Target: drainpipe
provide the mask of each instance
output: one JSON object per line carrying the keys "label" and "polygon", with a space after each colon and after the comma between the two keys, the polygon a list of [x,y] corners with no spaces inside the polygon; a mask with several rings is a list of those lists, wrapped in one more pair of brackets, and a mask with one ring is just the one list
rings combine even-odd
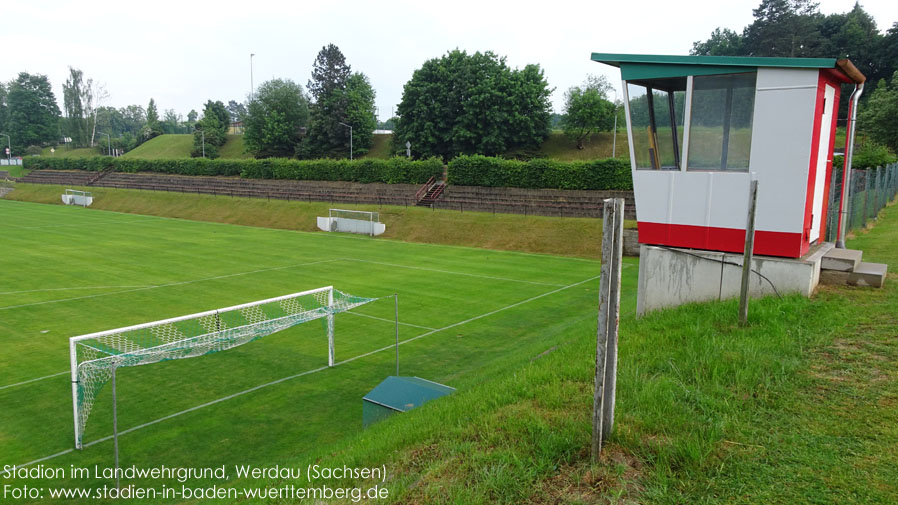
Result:
{"label": "drainpipe", "polygon": [[847,227],[848,207],[848,198],[850,194],[851,173],[855,140],[856,126],[856,119],[858,107],[858,102],[863,92],[865,78],[849,60],[840,60],[836,63],[845,73],[855,81],[855,88],[850,97],[849,120],[848,129],[846,137],[846,148],[843,166],[843,181],[840,205],[840,214],[836,244],[837,248],[845,248],[845,236]]}

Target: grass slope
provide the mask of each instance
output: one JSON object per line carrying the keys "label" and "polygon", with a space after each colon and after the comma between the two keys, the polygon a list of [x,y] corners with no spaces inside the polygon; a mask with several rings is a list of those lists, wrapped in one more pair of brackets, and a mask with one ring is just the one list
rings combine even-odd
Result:
{"label": "grass slope", "polygon": [[[379,211],[381,221],[387,224],[384,238],[414,242],[481,247],[493,249],[554,254],[597,259],[601,233],[601,221],[593,218],[565,218],[436,210],[414,207],[351,205],[340,203],[341,208]],[[95,198],[92,208],[139,214],[163,216],[205,221],[306,231],[317,231],[316,216],[326,215],[331,204],[324,202],[295,202],[216,196],[90,187]],[[55,204],[61,204],[59,197],[64,188],[60,186],[18,184],[16,190],[7,195],[7,199]],[[627,222],[627,226],[635,226],[635,222]]]}
{"label": "grass slope", "polygon": [[[524,363],[532,356],[559,344],[573,324],[593,319],[599,263],[588,260],[407,243],[338,234],[304,233],[124,214],[98,210],[0,200],[0,228],[3,234],[4,282],[0,297],[0,332],[8,359],[0,360],[0,459],[6,464],[20,464],[63,452],[41,464],[54,468],[111,464],[111,441],[99,442],[78,453],[64,452],[72,446],[67,340],[70,336],[213,308],[331,284],[349,293],[377,297],[399,293],[401,315],[402,371],[467,390]],[[389,298],[358,309],[361,315],[343,314],[337,317],[337,356],[340,366],[294,377],[326,364],[326,344],[321,323],[305,324],[231,351],[191,360],[178,360],[119,371],[119,427],[126,429],[162,420],[122,436],[122,465],[196,467],[243,464],[267,465],[306,454],[361,430],[361,397],[393,370],[393,303]],[[111,420],[109,387],[102,391],[87,426],[86,441],[97,441],[110,434]],[[110,481],[94,478],[77,481],[67,479],[15,480],[16,485],[102,486]],[[178,485],[174,480],[129,479],[127,483],[142,486]],[[261,389],[191,411],[186,410],[269,383]],[[636,268],[627,268],[627,283],[632,284]],[[209,479],[189,482],[196,486],[213,484]]]}
{"label": "grass slope", "polygon": [[369,151],[362,157],[365,158],[388,159],[392,157],[391,146],[393,134],[377,134],[373,136],[373,144]]}
{"label": "grass slope", "polygon": [[150,139],[123,155],[126,158],[163,159],[185,158],[190,157],[190,152],[193,146],[193,135],[187,134],[164,134]]}
{"label": "grass slope", "polygon": [[[124,154],[123,157],[132,158],[155,159],[167,159],[188,158],[193,147],[193,134],[164,134],[153,138],[145,142],[136,148]],[[250,158],[244,152],[242,135],[228,135],[226,143],[219,150],[220,158],[229,159],[235,159]]]}
{"label": "grass slope", "polygon": [[[588,463],[595,337],[595,322],[584,320],[569,327],[564,344],[534,357],[513,374],[398,418],[392,419],[310,457],[325,466],[342,462],[350,465],[385,466],[393,471],[387,484],[396,503],[894,503],[898,486],[898,342],[894,339],[898,309],[898,276],[892,273],[885,289],[822,287],[812,300],[793,296],[752,301],[749,328],[736,325],[737,301],[691,305],[634,319],[632,278],[624,277],[615,431],[598,465]],[[877,227],[848,244],[864,248],[868,260],[898,264],[898,254],[893,245],[898,234],[898,206],[886,209]],[[342,484],[372,486],[372,481],[354,481]]]}

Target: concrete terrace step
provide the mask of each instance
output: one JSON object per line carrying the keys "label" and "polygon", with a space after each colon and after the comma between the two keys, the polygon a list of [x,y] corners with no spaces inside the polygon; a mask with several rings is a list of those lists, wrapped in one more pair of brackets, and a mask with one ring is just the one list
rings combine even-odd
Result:
{"label": "concrete terrace step", "polygon": [[880,288],[882,287],[887,276],[887,264],[861,262],[853,271],[821,270],[820,282],[824,284],[839,285],[866,286]]}
{"label": "concrete terrace step", "polygon": [[845,272],[850,272],[856,270],[861,263],[863,252],[859,250],[833,248],[824,255],[822,260],[821,267],[822,270],[831,270]]}

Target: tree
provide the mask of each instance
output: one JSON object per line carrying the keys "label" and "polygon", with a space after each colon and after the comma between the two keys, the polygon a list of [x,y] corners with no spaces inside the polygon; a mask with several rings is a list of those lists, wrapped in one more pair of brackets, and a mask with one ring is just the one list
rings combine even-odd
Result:
{"label": "tree", "polygon": [[610,84],[604,76],[595,76],[589,75],[582,86],[571,87],[565,94],[564,115],[562,119],[562,124],[565,134],[570,138],[575,141],[578,149],[584,149],[583,142],[594,132],[611,130],[614,121],[615,105],[607,99],[607,93],[612,89]]}
{"label": "tree", "polygon": [[747,54],[751,56],[786,57],[812,57],[818,55],[823,43],[817,26],[822,18],[817,9],[819,5],[809,0],[763,0],[758,8],[753,10],[755,21],[745,30]]}
{"label": "tree", "polygon": [[503,59],[490,52],[469,54],[460,50],[454,50],[439,58],[428,60],[404,86],[402,100],[397,109],[399,121],[393,137],[396,149],[404,150],[405,142],[411,142],[413,153],[416,157],[437,156],[448,159],[460,154],[497,155],[514,148],[526,148],[538,146],[547,136],[551,109],[549,99],[551,91],[538,65],[528,65],[523,70],[510,69]]}
{"label": "tree", "polygon": [[204,155],[208,158],[216,158],[218,154],[218,148],[224,145],[227,139],[227,134],[230,123],[230,115],[223,103],[219,101],[208,100],[204,107],[203,118],[194,125],[194,146],[191,153],[191,157],[199,157]]}
{"label": "tree", "polygon": [[[373,133],[377,125],[375,114],[375,92],[367,76],[362,73],[353,73],[347,80],[345,88],[337,93],[343,103],[343,122],[352,126],[352,146],[354,155],[367,153],[373,143]],[[341,154],[343,157],[351,145],[347,144]]]}
{"label": "tree", "polygon": [[101,107],[103,102],[109,97],[104,85],[97,83],[92,79],[88,79],[84,85],[82,95],[82,104],[88,124],[87,128],[90,133],[90,146],[95,145],[97,125],[97,116],[99,107]]}
{"label": "tree", "polygon": [[182,116],[172,109],[167,109],[164,113],[162,123],[161,121],[161,126],[164,133],[169,134],[181,133],[182,131],[180,124],[182,121]]}
{"label": "tree", "polygon": [[155,102],[153,98],[151,98],[146,111],[146,124],[142,131],[142,135],[146,141],[163,133],[162,125],[159,119],[158,111]]}
{"label": "tree", "polygon": [[6,85],[2,82],[0,82],[0,131],[6,131],[7,127],[8,109],[8,102],[7,98],[8,94]]}
{"label": "tree", "polygon": [[234,100],[230,100],[227,105],[227,109],[230,115],[230,122],[237,122],[242,120],[246,113],[246,108],[243,103],[237,102]]}
{"label": "tree", "polygon": [[244,142],[247,150],[257,158],[272,157],[291,157],[296,153],[309,119],[309,110],[308,101],[301,87],[290,80],[275,79],[264,83],[257,89],[253,100],[249,102],[248,110],[244,120]]}
{"label": "tree", "polygon": [[864,106],[859,118],[859,124],[872,140],[888,147],[894,152],[898,152],[898,70],[892,75],[891,82],[887,83],[886,79],[880,80],[870,98]]}
{"label": "tree", "polygon": [[82,103],[82,96],[84,95],[83,76],[83,71],[69,67],[70,74],[63,86],[64,115],[63,130],[66,136],[71,137],[75,145],[84,147],[87,143],[87,123],[84,116],[84,111]]}
{"label": "tree", "polygon": [[16,79],[10,83],[7,93],[7,124],[5,133],[10,135],[14,152],[23,152],[25,147],[32,145],[40,145],[55,141],[58,136],[58,124],[60,116],[60,112],[48,78],[44,75],[21,72]]}
{"label": "tree", "polygon": [[695,55],[716,56],[739,56],[745,54],[745,37],[729,29],[716,28],[707,41],[694,43],[691,54]]}
{"label": "tree", "polygon": [[313,102],[311,106],[309,136],[303,141],[302,157],[345,156],[348,150],[349,140],[349,129],[339,124],[347,122],[347,107],[345,89],[352,74],[351,67],[347,64],[344,56],[337,46],[330,44],[320,50],[313,65],[312,78],[307,85]]}

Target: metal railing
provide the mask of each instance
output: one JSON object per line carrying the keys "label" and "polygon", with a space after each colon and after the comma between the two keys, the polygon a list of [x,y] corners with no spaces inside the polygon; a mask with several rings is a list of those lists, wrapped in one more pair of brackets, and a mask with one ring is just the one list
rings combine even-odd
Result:
{"label": "metal railing", "polygon": [[[880,210],[893,200],[898,192],[898,163],[894,163],[885,167],[878,167],[874,169],[853,169],[851,175],[850,188],[847,205],[848,213],[846,225],[848,231],[865,227],[870,221],[876,219]],[[835,242],[839,216],[839,206],[842,189],[842,169],[834,166],[831,184],[829,208],[827,215],[826,240]]]}

